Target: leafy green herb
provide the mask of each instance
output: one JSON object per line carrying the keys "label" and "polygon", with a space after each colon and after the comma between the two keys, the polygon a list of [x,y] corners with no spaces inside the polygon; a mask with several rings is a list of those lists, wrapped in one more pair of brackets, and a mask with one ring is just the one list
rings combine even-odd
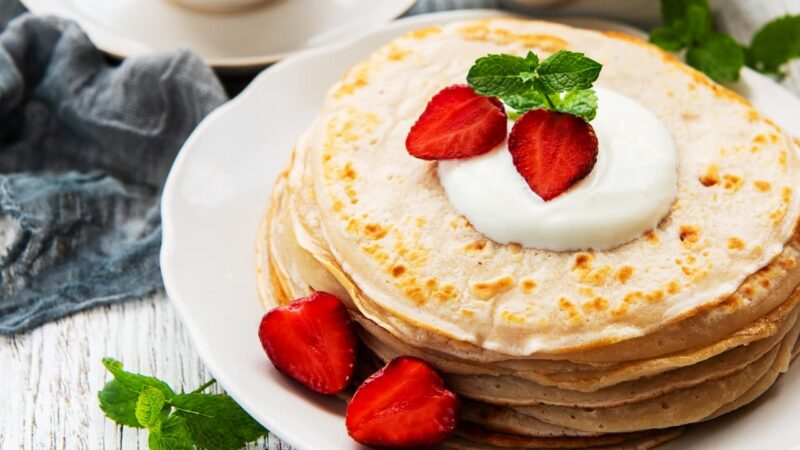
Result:
{"label": "leafy green herb", "polygon": [[596,94],[593,90],[579,90],[568,92],[560,99],[559,110],[590,120],[594,118],[598,105],[598,100]]}
{"label": "leafy green herb", "polygon": [[122,425],[144,428],[149,430],[148,443],[150,450],[188,450],[199,447],[211,450],[238,449],[264,435],[267,431],[246,413],[236,402],[227,395],[205,394],[201,392],[214,383],[213,379],[191,393],[176,393],[164,382],[156,378],[124,371],[120,362],[110,358],[104,358],[103,363],[113,377],[98,394],[101,408],[109,418]]}
{"label": "leafy green herb", "polygon": [[154,428],[162,421],[162,411],[166,406],[166,401],[164,396],[160,390],[149,386],[145,386],[139,395],[135,409],[135,416],[140,425],[149,429]]}
{"label": "leafy green herb", "polygon": [[199,447],[213,449],[240,448],[246,443],[257,439],[264,434],[265,430],[256,422],[227,395],[193,394],[178,394],[172,401],[172,405],[175,409],[174,414],[184,419],[193,442]]}
{"label": "leafy green herb", "polygon": [[793,58],[800,57],[800,16],[785,16],[774,20],[765,25],[754,37],[749,48],[744,48],[729,35],[714,30],[712,16],[707,0],[661,0],[661,9],[663,26],[655,28],[650,32],[650,42],[666,50],[675,52],[685,50],[686,62],[718,82],[730,82],[738,80],[740,69],[746,64],[762,72],[777,73],[781,65]]}
{"label": "leafy green herb", "polygon": [[791,16],[787,15],[773,20],[761,28],[755,35],[747,52],[747,61],[748,65],[762,72],[777,73],[782,65],[791,59],[800,57],[800,15]]}
{"label": "leafy green herb", "polygon": [[155,378],[123,371],[121,362],[108,358],[104,358],[103,363],[107,370],[112,373],[114,379],[108,382],[102,391],[98,393],[100,407],[109,418],[120,424],[133,427],[142,427],[136,416],[136,408],[139,396],[145,387],[152,387],[160,391],[167,400],[175,395],[170,387],[162,381]]}
{"label": "leafy green herb", "polygon": [[596,116],[597,98],[591,88],[593,82],[598,78],[602,65],[580,53],[561,50],[540,62],[538,56],[530,52],[524,57],[502,54],[488,55],[477,60],[468,73],[467,80],[471,88],[480,95],[500,98],[508,106],[514,110],[509,114],[512,119],[531,109],[549,109],[574,114],[589,122]]}
{"label": "leafy green herb", "polygon": [[514,95],[521,94],[528,90],[535,76],[535,71],[538,64],[538,58],[530,51],[527,57],[523,58],[505,54],[489,55],[478,59],[470,70],[467,79],[470,86],[476,93],[486,96],[497,96],[499,92],[508,95]]}
{"label": "leafy green herb", "polygon": [[712,79],[722,82],[738,80],[739,72],[745,61],[743,50],[735,40],[726,34],[718,33],[713,33],[704,41],[689,49],[686,54],[687,63],[708,75]]}
{"label": "leafy green herb", "polygon": [[592,87],[592,83],[598,78],[602,65],[580,53],[565,51],[559,51],[546,59],[540,64],[537,71],[538,77],[536,84],[537,89],[546,94],[588,89]]}
{"label": "leafy green herb", "polygon": [[170,415],[162,424],[160,428],[149,430],[148,445],[151,450],[190,450],[194,448],[185,420],[181,417],[174,415]]}

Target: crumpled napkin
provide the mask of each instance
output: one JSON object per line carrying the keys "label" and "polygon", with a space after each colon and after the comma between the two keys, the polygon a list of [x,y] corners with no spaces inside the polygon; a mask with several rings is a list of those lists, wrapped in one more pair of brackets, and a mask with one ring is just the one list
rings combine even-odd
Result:
{"label": "crumpled napkin", "polygon": [[227,99],[220,82],[199,57],[187,50],[126,60],[117,66],[97,50],[75,23],[62,19],[24,14],[8,23],[0,16],[0,223],[0,317],[0,335],[20,332],[65,315],[94,306],[148,295],[162,288],[158,259],[161,237],[159,198],[167,172],[179,148],[200,120]]}

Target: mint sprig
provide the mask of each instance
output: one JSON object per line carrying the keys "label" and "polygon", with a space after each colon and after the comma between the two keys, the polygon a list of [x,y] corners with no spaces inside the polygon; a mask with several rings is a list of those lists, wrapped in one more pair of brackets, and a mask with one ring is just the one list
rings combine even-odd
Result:
{"label": "mint sprig", "polygon": [[591,89],[593,82],[598,78],[602,65],[580,53],[562,50],[540,62],[538,56],[530,52],[524,57],[502,54],[494,54],[479,58],[471,68],[467,76],[467,82],[476,93],[484,96],[500,98],[506,105],[514,110],[510,116],[514,118],[531,109],[549,109],[576,115],[589,122],[596,116],[597,102],[596,94]]}
{"label": "mint sprig", "polygon": [[226,395],[206,394],[200,392],[213,384],[214,379],[190,393],[176,393],[164,382],[156,378],[124,371],[120,362],[110,358],[103,358],[103,364],[114,377],[98,394],[100,406],[108,418],[122,425],[145,428],[149,431],[148,442],[150,450],[188,450],[198,447],[211,450],[227,450],[238,449],[264,435],[266,430],[246,413],[232,398]]}
{"label": "mint sprig", "polygon": [[778,73],[781,66],[791,59],[800,57],[800,15],[788,15],[774,19],[767,23],[754,35],[747,53],[747,64],[757,70],[768,73]]}
{"label": "mint sprig", "polygon": [[761,72],[778,73],[781,66],[793,58],[800,57],[800,16],[785,16],[767,23],[754,37],[749,47],[743,47],[729,35],[714,29],[711,11],[707,0],[661,0],[662,25],[650,31],[650,42],[668,51],[678,52],[684,50],[687,64],[703,72],[715,81],[722,83],[736,81],[739,77],[740,69],[746,64]]}

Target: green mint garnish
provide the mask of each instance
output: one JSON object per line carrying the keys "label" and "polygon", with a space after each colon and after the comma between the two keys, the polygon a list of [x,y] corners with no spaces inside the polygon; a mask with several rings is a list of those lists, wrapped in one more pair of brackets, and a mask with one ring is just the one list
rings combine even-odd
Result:
{"label": "green mint garnish", "polygon": [[499,98],[513,110],[509,116],[514,119],[526,111],[534,109],[549,109],[576,115],[589,122],[596,116],[597,96],[591,89],[593,82],[598,78],[602,65],[580,53],[561,50],[540,62],[538,56],[531,52],[524,57],[502,54],[488,55],[477,60],[468,73],[467,82],[474,91],[480,95]]}
{"label": "green mint garnish", "polygon": [[688,49],[685,57],[688,64],[704,73],[714,80],[720,82],[728,82],[738,80],[740,70],[745,62],[744,51],[735,40],[726,34],[718,33],[711,33],[707,39]]}
{"label": "green mint garnish", "polygon": [[113,377],[98,394],[100,406],[108,418],[122,425],[148,429],[148,443],[150,450],[190,450],[196,447],[212,450],[238,449],[264,435],[266,430],[246,413],[232,398],[226,395],[206,394],[200,392],[213,384],[213,379],[191,393],[176,393],[164,382],[156,378],[124,371],[120,362],[110,358],[104,358],[103,363]]}
{"label": "green mint garnish", "polygon": [[759,71],[770,73],[778,73],[781,66],[791,59],[800,57],[800,15],[787,15],[770,21],[756,33],[747,52],[747,64]]}
{"label": "green mint garnish", "polygon": [[676,52],[684,50],[687,64],[703,72],[715,81],[722,83],[738,80],[740,69],[746,64],[762,72],[777,73],[782,65],[791,59],[800,56],[800,16],[785,16],[767,23],[754,37],[749,48],[743,47],[730,36],[714,29],[711,11],[707,0],[661,0],[662,26],[650,31],[650,42],[666,50]]}

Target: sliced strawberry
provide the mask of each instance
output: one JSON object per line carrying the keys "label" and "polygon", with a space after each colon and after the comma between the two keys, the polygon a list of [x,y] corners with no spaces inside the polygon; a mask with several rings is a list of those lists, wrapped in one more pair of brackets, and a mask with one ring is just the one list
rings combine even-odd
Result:
{"label": "sliced strawberry", "polygon": [[269,358],[278,370],[314,391],[325,394],[337,393],[347,386],[353,373],[355,363],[356,337],[346,308],[339,299],[329,293],[316,292],[308,297],[299,299],[285,306],[275,308],[265,314],[261,321],[258,334],[262,345]]}
{"label": "sliced strawberry", "polygon": [[574,115],[547,110],[537,109],[526,113],[516,121],[509,137],[508,147],[516,168],[533,191],[546,201],[553,199],[590,173],[596,162],[598,153],[598,143],[593,127],[582,119]]}
{"label": "sliced strawberry", "polygon": [[426,363],[416,358],[402,356],[394,359],[383,368],[368,378],[356,391],[346,410],[346,426],[350,437],[363,444],[373,446],[399,448],[423,448],[435,446],[449,437],[456,428],[460,403],[455,394],[445,388],[442,378]]}
{"label": "sliced strawberry", "polygon": [[476,156],[488,152],[504,140],[507,132],[507,118],[503,104],[498,99],[480,96],[467,85],[453,85],[442,90],[431,99],[423,113],[412,127],[406,139],[406,146],[408,153],[417,158],[428,160],[457,159]]}

